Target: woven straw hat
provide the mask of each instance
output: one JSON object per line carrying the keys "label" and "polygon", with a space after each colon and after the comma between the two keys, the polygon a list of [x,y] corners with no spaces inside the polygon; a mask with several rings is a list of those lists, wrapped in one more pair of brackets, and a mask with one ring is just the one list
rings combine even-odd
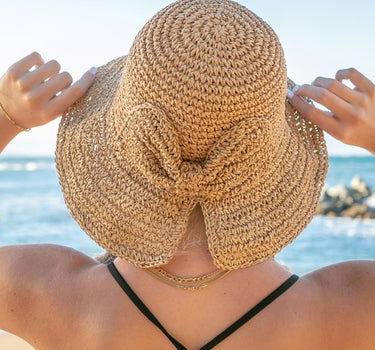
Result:
{"label": "woven straw hat", "polygon": [[273,256],[294,239],[312,219],[324,181],[327,167],[327,153],[322,133],[316,126],[303,119],[286,101],[287,78],[282,48],[275,33],[264,21],[241,5],[227,0],[183,0],[172,4],[155,15],[138,34],[128,56],[121,57],[99,68],[95,82],[86,95],[66,112],[61,121],[57,140],[56,161],[60,182],[66,203],[73,217],[87,234],[107,251],[140,267],[150,267],[166,263],[172,258],[186,229],[189,215],[198,202],[201,206],[204,217],[209,248],[215,265],[224,269],[236,269],[261,262]]}

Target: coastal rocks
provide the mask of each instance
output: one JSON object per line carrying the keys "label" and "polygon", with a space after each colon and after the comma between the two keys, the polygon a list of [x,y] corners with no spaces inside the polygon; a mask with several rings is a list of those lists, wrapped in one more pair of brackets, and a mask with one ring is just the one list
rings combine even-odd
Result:
{"label": "coastal rocks", "polygon": [[372,193],[371,190],[367,184],[359,177],[354,177],[351,182],[350,186],[352,193],[353,198],[359,200],[369,197]]}
{"label": "coastal rocks", "polygon": [[357,218],[375,218],[375,192],[373,193],[368,185],[359,177],[354,177],[351,182],[349,187],[341,184],[324,189],[321,196],[317,211],[317,215],[324,215],[334,217],[339,216]]}

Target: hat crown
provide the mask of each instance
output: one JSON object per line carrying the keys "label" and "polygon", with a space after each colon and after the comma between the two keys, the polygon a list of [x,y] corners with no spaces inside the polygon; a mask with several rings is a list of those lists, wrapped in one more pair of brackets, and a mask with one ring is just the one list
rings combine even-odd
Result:
{"label": "hat crown", "polygon": [[285,105],[286,71],[282,49],[276,34],[265,22],[243,6],[227,0],[183,0],[172,4],[155,15],[143,28],[137,36],[129,54],[121,83],[117,93],[118,103],[125,109],[123,113],[119,113],[115,122],[120,127],[129,111],[138,105],[149,103],[164,109],[179,134],[182,158],[194,161],[203,161],[208,152],[223,133],[245,118],[262,116],[277,124],[283,116]]}
{"label": "hat crown", "polygon": [[64,197],[72,215],[87,234],[110,253],[140,267],[151,267],[167,263],[174,255],[185,232],[192,209],[199,201],[204,215],[208,246],[215,265],[224,269],[246,267],[269,259],[294,239],[313,217],[327,169],[327,153],[321,129],[303,118],[285,99],[286,75],[282,50],[276,35],[264,21],[242,6],[226,0],[183,0],[169,6],[152,18],[138,35],[128,57],[120,57],[99,68],[94,82],[86,95],[69,108],[61,120],[56,150],[56,164]]}

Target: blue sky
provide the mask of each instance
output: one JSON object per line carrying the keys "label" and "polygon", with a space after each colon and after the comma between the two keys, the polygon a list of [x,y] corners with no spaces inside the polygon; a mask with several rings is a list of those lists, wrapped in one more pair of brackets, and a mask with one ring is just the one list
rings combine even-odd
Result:
{"label": "blue sky", "polygon": [[[62,1],[42,0],[0,0],[1,17],[0,24],[0,72],[2,73],[15,61],[34,50],[39,51],[46,60],[54,58],[60,62],[64,70],[69,70],[75,79],[92,66],[100,66],[112,59],[127,53],[135,36],[147,20],[156,12],[171,2],[151,0],[126,1],[122,0],[66,0]],[[283,45],[288,67],[288,75],[299,84],[312,81],[316,76],[333,76],[337,69],[354,66],[375,82],[375,22],[374,18],[375,2],[362,0],[352,1],[330,1],[316,0],[296,2],[291,0],[277,1],[243,0],[238,2],[246,6],[264,19],[275,29]],[[19,135],[5,150],[4,155],[25,154],[53,154],[58,121],[49,125],[33,129],[30,133]],[[342,145],[328,138],[327,142],[331,154],[367,154],[356,148]]]}

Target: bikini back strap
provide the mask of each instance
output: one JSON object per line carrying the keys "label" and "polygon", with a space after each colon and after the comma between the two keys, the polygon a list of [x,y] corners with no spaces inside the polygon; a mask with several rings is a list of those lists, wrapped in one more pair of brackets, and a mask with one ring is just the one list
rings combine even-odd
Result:
{"label": "bikini back strap", "polygon": [[294,284],[299,278],[297,275],[293,275],[281,285],[262,300],[231,325],[218,335],[205,345],[198,350],[210,350],[215,346],[233,333],[261,311],[272,302],[276,299]]}
{"label": "bikini back strap", "polygon": [[181,350],[187,350],[187,348],[185,347],[170,335],[147,307],[140,299],[131,288],[118,271],[113,262],[107,265],[110,272],[114,278],[123,290],[132,301],[139,310],[156,326],[160,329],[171,342],[175,345],[176,349]]}
{"label": "bikini back strap", "polygon": [[[198,350],[210,350],[233,333],[276,299],[294,284],[299,278],[297,275],[292,275],[282,284],[236,321]],[[107,265],[110,272],[119,285],[136,306],[153,324],[159,328],[178,350],[187,350],[187,348],[185,347],[169,334],[157,319],[130,287],[118,271],[113,262]]]}

